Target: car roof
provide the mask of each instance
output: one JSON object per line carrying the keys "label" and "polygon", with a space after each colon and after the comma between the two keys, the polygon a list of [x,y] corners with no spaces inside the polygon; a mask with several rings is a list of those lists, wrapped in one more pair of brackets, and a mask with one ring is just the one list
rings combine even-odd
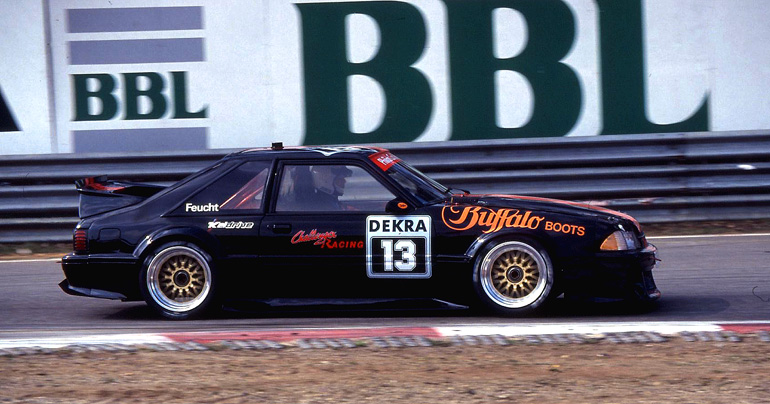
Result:
{"label": "car roof", "polygon": [[361,146],[297,146],[285,147],[281,144],[274,144],[273,147],[248,149],[229,154],[226,158],[272,157],[297,158],[324,158],[353,157],[358,158],[371,156],[376,153],[388,152],[388,150],[379,147]]}

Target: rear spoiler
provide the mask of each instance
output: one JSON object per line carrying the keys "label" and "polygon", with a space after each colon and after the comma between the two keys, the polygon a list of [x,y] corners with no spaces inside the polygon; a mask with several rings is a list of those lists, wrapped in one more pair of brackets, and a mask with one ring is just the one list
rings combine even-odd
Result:
{"label": "rear spoiler", "polygon": [[84,218],[118,209],[124,207],[136,204],[146,199],[164,189],[164,186],[110,180],[105,176],[83,178],[74,182],[79,193],[79,217]]}

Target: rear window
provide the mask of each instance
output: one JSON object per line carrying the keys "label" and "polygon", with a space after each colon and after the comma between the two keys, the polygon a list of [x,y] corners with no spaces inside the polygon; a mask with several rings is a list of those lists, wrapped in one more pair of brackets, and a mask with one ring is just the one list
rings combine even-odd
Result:
{"label": "rear window", "polygon": [[181,208],[183,213],[210,213],[248,210],[261,210],[263,206],[264,194],[271,163],[270,161],[254,161],[244,163],[215,181],[186,201]]}

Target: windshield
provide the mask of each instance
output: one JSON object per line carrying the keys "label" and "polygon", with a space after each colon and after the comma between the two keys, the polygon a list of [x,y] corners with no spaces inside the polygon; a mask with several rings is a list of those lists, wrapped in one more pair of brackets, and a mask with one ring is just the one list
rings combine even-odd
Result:
{"label": "windshield", "polygon": [[397,182],[416,199],[425,204],[431,204],[446,199],[450,193],[449,189],[441,184],[422,173],[418,170],[400,160],[399,162],[391,166],[386,172],[391,178]]}

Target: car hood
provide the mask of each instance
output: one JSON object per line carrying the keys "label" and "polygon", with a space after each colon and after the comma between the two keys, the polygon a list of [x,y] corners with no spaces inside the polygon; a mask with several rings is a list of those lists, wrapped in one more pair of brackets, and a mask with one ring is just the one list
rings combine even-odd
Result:
{"label": "car hood", "polygon": [[489,208],[507,208],[527,210],[531,210],[561,214],[580,216],[587,216],[617,222],[622,222],[626,221],[630,222],[641,231],[638,221],[631,216],[624,213],[609,209],[584,203],[537,197],[510,195],[478,195],[467,194],[463,195],[453,195],[449,201],[449,205],[466,205],[479,206]]}

